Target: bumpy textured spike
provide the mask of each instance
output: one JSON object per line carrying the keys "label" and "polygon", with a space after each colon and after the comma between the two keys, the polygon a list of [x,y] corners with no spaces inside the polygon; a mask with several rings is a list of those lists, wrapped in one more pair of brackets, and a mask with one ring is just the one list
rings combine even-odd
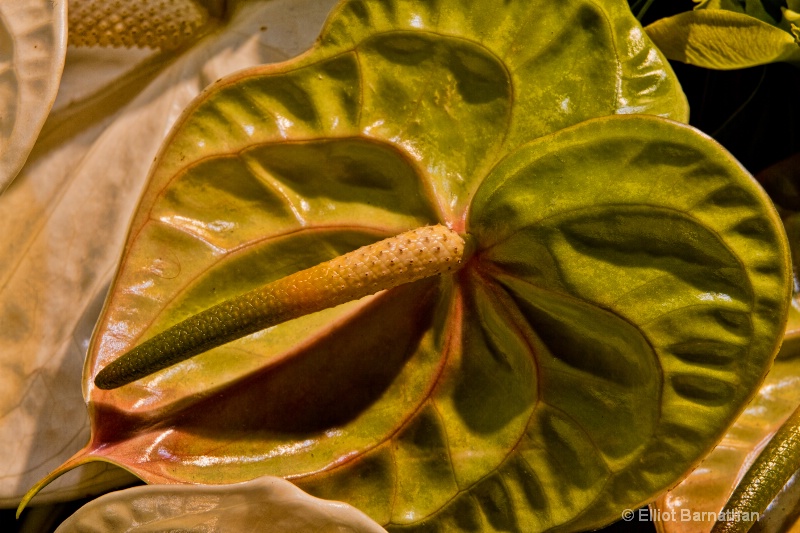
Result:
{"label": "bumpy textured spike", "polygon": [[132,382],[205,351],[279,323],[351,301],[400,285],[460,268],[464,260],[466,242],[460,235],[441,225],[420,228],[386,239],[278,280],[203,311],[152,337],[103,368],[95,378],[95,385],[102,389],[113,389]]}
{"label": "bumpy textured spike", "polygon": [[133,47],[167,49],[174,49],[181,45],[207,23],[209,17],[206,9],[191,0],[69,0],[68,19],[68,43],[75,46]]}
{"label": "bumpy textured spike", "polygon": [[711,533],[747,533],[800,467],[800,406],[789,417],[784,424],[776,433],[745,474],[720,513]]}

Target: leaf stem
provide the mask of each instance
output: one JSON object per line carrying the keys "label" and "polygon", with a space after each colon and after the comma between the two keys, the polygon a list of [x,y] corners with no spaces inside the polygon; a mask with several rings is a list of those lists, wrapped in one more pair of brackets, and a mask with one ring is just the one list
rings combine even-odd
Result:
{"label": "leaf stem", "polygon": [[715,140],[721,132],[749,105],[760,89],[765,79],[767,71],[766,65],[762,69],[761,76],[756,86],[747,98],[711,135]]}
{"label": "leaf stem", "polygon": [[743,533],[749,530],[753,524],[763,512],[800,466],[800,407],[798,407],[775,434],[766,447],[758,456],[736,488],[720,514],[720,518],[714,526],[711,533]]}
{"label": "leaf stem", "polygon": [[419,228],[361,248],[310,268],[272,282],[262,287],[223,302],[192,316],[145,341],[109,364],[96,375],[95,384],[100,389],[113,389],[130,383],[196,355],[271,326],[302,316],[364,297],[396,286],[457,269],[464,263],[466,242],[459,234],[441,225]]}
{"label": "leaf stem", "polygon": [[643,18],[651,6],[654,1],[655,0],[647,0],[644,5],[639,11],[636,16],[637,20],[641,22]]}

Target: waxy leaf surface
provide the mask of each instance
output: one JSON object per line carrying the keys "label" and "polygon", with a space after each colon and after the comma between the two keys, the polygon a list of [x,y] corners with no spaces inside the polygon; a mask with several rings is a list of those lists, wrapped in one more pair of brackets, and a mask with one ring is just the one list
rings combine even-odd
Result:
{"label": "waxy leaf surface", "polygon": [[800,0],[694,0],[697,4],[694,10],[723,10],[747,15],[762,21],[779,27],[788,32],[792,32],[792,24],[797,22],[798,14],[800,10]]}
{"label": "waxy leaf surface", "polygon": [[[188,109],[156,159],[87,360],[86,384],[93,426],[92,441],[56,473],[98,459],[121,465],[149,482],[231,483],[267,474],[287,477],[314,495],[347,501],[390,529],[503,530],[587,529],[615,520],[621,509],[643,504],[687,472],[722,434],[764,375],[782,332],[790,286],[788,254],[778,218],[752,178],[715,143],[687,126],[638,112],[685,121],[686,104],[669,68],[622,2],[392,2],[345,1],[335,9],[314,49],[295,60],[244,72],[219,81]],[[112,392],[92,387],[97,370],[145,338],[217,302],[390,235],[435,222],[474,236],[477,252],[460,272],[399,287],[250,335]]]}
{"label": "waxy leaf surface", "polygon": [[[793,296],[782,346],[773,365],[755,397],[713,450],[693,472],[677,486],[659,498],[653,505],[657,516],[698,516],[692,520],[660,520],[659,529],[667,533],[710,532],[715,522],[714,516],[720,513],[739,482],[763,449],[789,416],[800,406],[800,310],[800,301],[796,292]],[[783,220],[789,241],[794,265],[800,263],[800,218],[797,214],[790,214]],[[770,510],[764,515],[777,523],[788,518],[777,509]],[[761,531],[775,530],[760,521]],[[784,497],[796,499],[795,488]]]}

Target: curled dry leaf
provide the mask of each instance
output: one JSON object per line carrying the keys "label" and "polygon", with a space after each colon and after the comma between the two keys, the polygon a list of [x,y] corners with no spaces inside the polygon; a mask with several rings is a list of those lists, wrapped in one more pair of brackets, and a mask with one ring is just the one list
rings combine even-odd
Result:
{"label": "curled dry leaf", "polygon": [[12,182],[24,164],[46,119],[57,94],[65,57],[67,32],[66,23],[66,0],[27,0],[0,3],[0,194]]}
{"label": "curled dry leaf", "polygon": [[[173,54],[148,58],[126,55],[144,62],[116,79],[104,77],[110,53],[79,54],[80,77],[89,85],[96,72],[101,81],[91,93],[69,81],[69,92],[60,94],[61,107],[44,128],[44,133],[15,185],[0,198],[0,258],[0,408],[0,456],[4,457],[0,482],[0,504],[15,507],[29,486],[78,450],[89,436],[89,423],[81,390],[81,375],[89,337],[99,314],[124,241],[125,232],[157,148],[184,107],[210,82],[243,67],[287,59],[311,45],[332,4],[315,0],[247,1],[225,24],[177,57]],[[117,469],[92,468],[70,475],[42,495],[42,501],[71,499],[131,481]],[[74,81],[73,73],[65,72],[65,76]]]}
{"label": "curled dry leaf", "polygon": [[[654,115],[685,121],[686,102],[669,67],[622,1],[535,2],[499,0],[422,2],[350,0],[336,7],[315,47],[295,60],[245,71],[216,83],[186,111],[160,152],[132,223],[122,262],[90,348],[84,381],[94,430],[89,444],[52,475],[98,460],[123,466],[152,483],[231,483],[270,474],[289,478],[313,494],[349,502],[386,527],[461,531],[591,529],[617,519],[622,508],[639,506],[675,483],[712,447],[752,395],[769,367],[785,323],[791,281],[786,238],[769,199],[737,162],[711,139],[686,126]],[[92,386],[97,371],[133,346],[184,318],[249,289],[406,230],[438,222],[475,239],[476,251],[458,274],[426,279],[283,324],[217,348],[121,388],[107,392]]]}
{"label": "curled dry leaf", "polygon": [[221,486],[176,485],[152,485],[119,491],[102,496],[81,508],[57,528],[56,533],[76,533],[90,531],[105,531],[119,533],[142,533],[148,531],[175,531],[205,533],[237,533],[247,531],[267,531],[277,533],[385,533],[384,529],[355,508],[343,503],[318,499],[307,494],[289,482],[276,477],[262,477],[248,482]]}

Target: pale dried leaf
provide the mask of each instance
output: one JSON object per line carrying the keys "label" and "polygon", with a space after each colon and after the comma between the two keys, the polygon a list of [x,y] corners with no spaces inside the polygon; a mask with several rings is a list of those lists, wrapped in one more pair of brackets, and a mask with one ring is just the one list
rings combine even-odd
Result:
{"label": "pale dried leaf", "polygon": [[360,511],[345,503],[323,500],[310,496],[289,482],[277,477],[261,477],[249,482],[221,486],[199,485],[151,485],[124,490],[102,496],[81,508],[57,529],[57,533],[86,532],[136,532],[177,531],[210,533],[220,532],[268,531],[276,533],[348,533],[385,533],[384,529]]}
{"label": "pale dried leaf", "polygon": [[66,44],[66,0],[27,0],[0,2],[0,193],[10,184],[25,162],[46,119],[57,93],[63,67]]}

